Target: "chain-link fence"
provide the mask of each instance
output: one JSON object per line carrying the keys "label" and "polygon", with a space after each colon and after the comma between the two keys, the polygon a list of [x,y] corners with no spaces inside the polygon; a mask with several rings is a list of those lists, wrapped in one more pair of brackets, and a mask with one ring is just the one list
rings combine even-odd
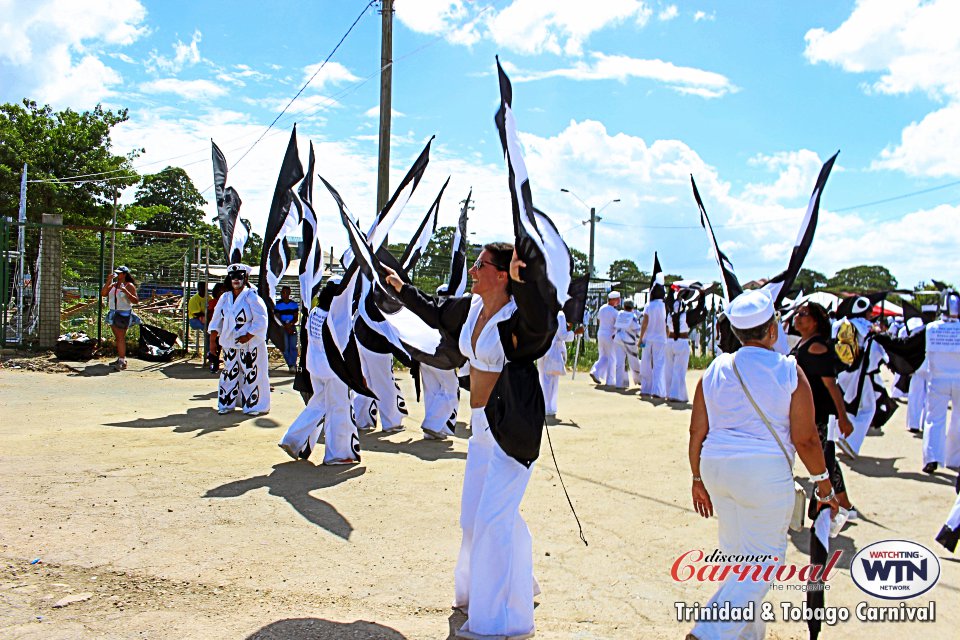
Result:
{"label": "chain-link fence", "polygon": [[[186,234],[76,226],[14,222],[0,219],[0,305],[4,345],[52,347],[59,335],[70,334],[74,337],[83,334],[109,348],[113,338],[105,319],[108,312],[108,301],[100,295],[110,273],[121,265],[129,267],[137,288],[139,300],[133,311],[143,322],[174,332],[183,340],[187,332],[186,303],[196,277],[197,240]],[[135,343],[139,338],[139,328],[135,326],[127,334],[128,342]]]}

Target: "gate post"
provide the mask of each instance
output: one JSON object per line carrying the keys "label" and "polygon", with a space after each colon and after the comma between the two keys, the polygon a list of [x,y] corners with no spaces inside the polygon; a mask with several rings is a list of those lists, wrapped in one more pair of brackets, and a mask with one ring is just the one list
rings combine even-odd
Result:
{"label": "gate post", "polygon": [[41,243],[42,243],[41,258],[42,289],[40,299],[38,338],[38,347],[45,349],[55,348],[60,332],[62,286],[62,228],[63,216],[58,214],[42,214]]}

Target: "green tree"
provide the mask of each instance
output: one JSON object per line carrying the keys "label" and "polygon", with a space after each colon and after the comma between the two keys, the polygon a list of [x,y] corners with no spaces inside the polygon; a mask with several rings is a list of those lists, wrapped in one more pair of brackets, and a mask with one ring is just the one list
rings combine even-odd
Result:
{"label": "green tree", "polygon": [[588,256],[583,252],[573,248],[570,248],[570,254],[573,262],[572,273],[574,278],[586,275],[588,271]]}
{"label": "green tree", "polygon": [[627,259],[620,259],[613,261],[608,269],[608,278],[612,280],[620,282],[624,293],[628,295],[632,295],[647,288],[649,284],[650,276],[639,269],[634,261]]}
{"label": "green tree", "polygon": [[833,277],[828,280],[828,288],[834,291],[865,292],[897,289],[897,281],[886,267],[881,266],[861,265],[838,271]]}
{"label": "green tree", "polygon": [[139,229],[169,232],[206,234],[210,230],[203,227],[210,227],[205,223],[202,207],[207,202],[182,168],[169,166],[158,173],[144,176],[136,193],[135,204],[142,207],[162,207],[166,211],[160,211],[137,225]]}
{"label": "green tree", "polygon": [[824,274],[811,269],[801,268],[799,271],[794,283],[794,288],[801,290],[806,294],[820,290],[827,286],[829,281],[828,277]]}
{"label": "green tree", "polygon": [[[27,217],[39,222],[41,213],[62,214],[65,224],[81,224],[100,225],[110,222],[114,194],[137,182],[138,177],[130,162],[143,150],[133,151],[128,157],[113,154],[110,130],[128,119],[127,110],[104,110],[99,104],[91,111],[77,112],[70,109],[55,112],[47,105],[41,107],[31,100],[24,99],[21,104],[7,103],[0,106],[0,215],[16,217],[19,204],[19,186],[23,163],[28,164],[28,180],[41,180],[28,185]],[[84,175],[79,181],[70,179]]]}

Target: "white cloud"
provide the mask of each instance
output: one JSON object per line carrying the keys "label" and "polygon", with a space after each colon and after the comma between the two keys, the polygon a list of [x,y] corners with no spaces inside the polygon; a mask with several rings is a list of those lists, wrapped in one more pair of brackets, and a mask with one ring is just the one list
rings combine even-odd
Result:
{"label": "white cloud", "polygon": [[679,16],[679,11],[677,5],[668,5],[663,9],[659,12],[657,18],[661,21],[669,21],[674,19]]}
{"label": "white cloud", "polygon": [[201,79],[193,80],[182,80],[174,78],[165,78],[142,83],[139,87],[142,92],[152,94],[172,93],[187,100],[206,101],[224,95],[228,92],[225,88],[210,81]]}
{"label": "white cloud", "polygon": [[713,21],[717,18],[715,12],[707,13],[701,10],[699,10],[694,13],[693,19],[695,22],[706,21]]}
{"label": "white cloud", "polygon": [[648,22],[654,11],[642,0],[607,0],[590,3],[579,0],[556,0],[548,3],[541,0],[515,0],[499,11],[487,6],[480,7],[462,0],[421,0],[417,2],[401,3],[397,9],[397,19],[411,30],[421,33],[442,35],[450,43],[471,46],[482,38],[490,40],[500,47],[524,54],[553,53],[582,56],[584,43],[594,32],[629,21],[641,27]]}
{"label": "white cloud", "polygon": [[[368,118],[374,118],[379,119],[380,113],[380,108],[378,104],[364,112],[364,116]],[[403,117],[407,115],[395,109],[391,109],[391,118],[393,119]]]}
{"label": "white cloud", "polygon": [[174,56],[170,57],[159,55],[156,50],[151,51],[148,58],[144,63],[145,68],[152,73],[162,73],[174,74],[179,73],[183,68],[195,65],[201,61],[202,57],[199,51],[199,43],[202,39],[202,34],[199,30],[195,30],[188,45],[179,39],[173,44]]}
{"label": "white cloud", "polygon": [[937,102],[947,102],[946,107],[930,113],[918,123],[914,122],[903,130],[900,146],[887,146],[873,164],[874,168],[897,169],[910,174],[936,177],[960,175],[960,153],[956,144],[960,137],[960,121],[957,117],[960,93],[960,32],[955,27],[960,21],[960,4],[954,0],[900,0],[896,2],[881,0],[859,0],[851,15],[833,32],[818,27],[807,32],[805,56],[813,63],[830,63],[852,73],[880,73],[879,78],[868,86],[872,92],[899,96],[919,91]]}
{"label": "white cloud", "polygon": [[809,196],[823,162],[815,152],[803,149],[798,151],[778,152],[772,155],[759,154],[749,160],[750,165],[763,167],[778,174],[777,179],[772,184],[764,183],[752,183],[745,186],[743,196],[751,200],[766,203]]}
{"label": "white cloud", "polygon": [[719,97],[738,90],[727,77],[721,74],[691,67],[683,67],[657,59],[638,59],[620,55],[608,55],[600,53],[592,53],[590,62],[577,61],[572,66],[545,71],[526,72],[522,71],[510,71],[513,82],[523,82],[558,77],[574,80],[614,80],[625,82],[632,78],[648,79],[664,83],[677,92],[696,95],[707,98]]}
{"label": "white cloud", "polygon": [[122,82],[122,76],[102,60],[102,49],[130,45],[147,31],[143,21],[147,12],[138,0],[109,0],[93,3],[83,3],[66,0],[40,0],[32,2],[0,0],[0,76],[4,77],[0,89],[3,99],[16,101],[24,97],[51,103],[57,107],[89,108],[112,95],[114,87]]}
{"label": "white cloud", "polygon": [[322,63],[316,63],[304,67],[303,83],[307,81],[316,74],[309,86],[314,90],[319,91],[325,88],[328,84],[337,85],[347,82],[355,82],[360,79],[352,73],[343,65],[337,62],[328,62],[324,67]]}

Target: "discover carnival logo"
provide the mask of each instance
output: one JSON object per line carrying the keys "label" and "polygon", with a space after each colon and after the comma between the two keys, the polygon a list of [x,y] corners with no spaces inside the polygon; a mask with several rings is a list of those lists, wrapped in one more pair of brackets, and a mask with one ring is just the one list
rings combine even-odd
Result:
{"label": "discover carnival logo", "polygon": [[915,542],[904,540],[884,540],[867,545],[856,554],[851,562],[850,573],[855,584],[865,593],[882,599],[907,599],[916,597],[930,590],[937,582],[940,576],[940,565],[937,556],[925,547]]}

